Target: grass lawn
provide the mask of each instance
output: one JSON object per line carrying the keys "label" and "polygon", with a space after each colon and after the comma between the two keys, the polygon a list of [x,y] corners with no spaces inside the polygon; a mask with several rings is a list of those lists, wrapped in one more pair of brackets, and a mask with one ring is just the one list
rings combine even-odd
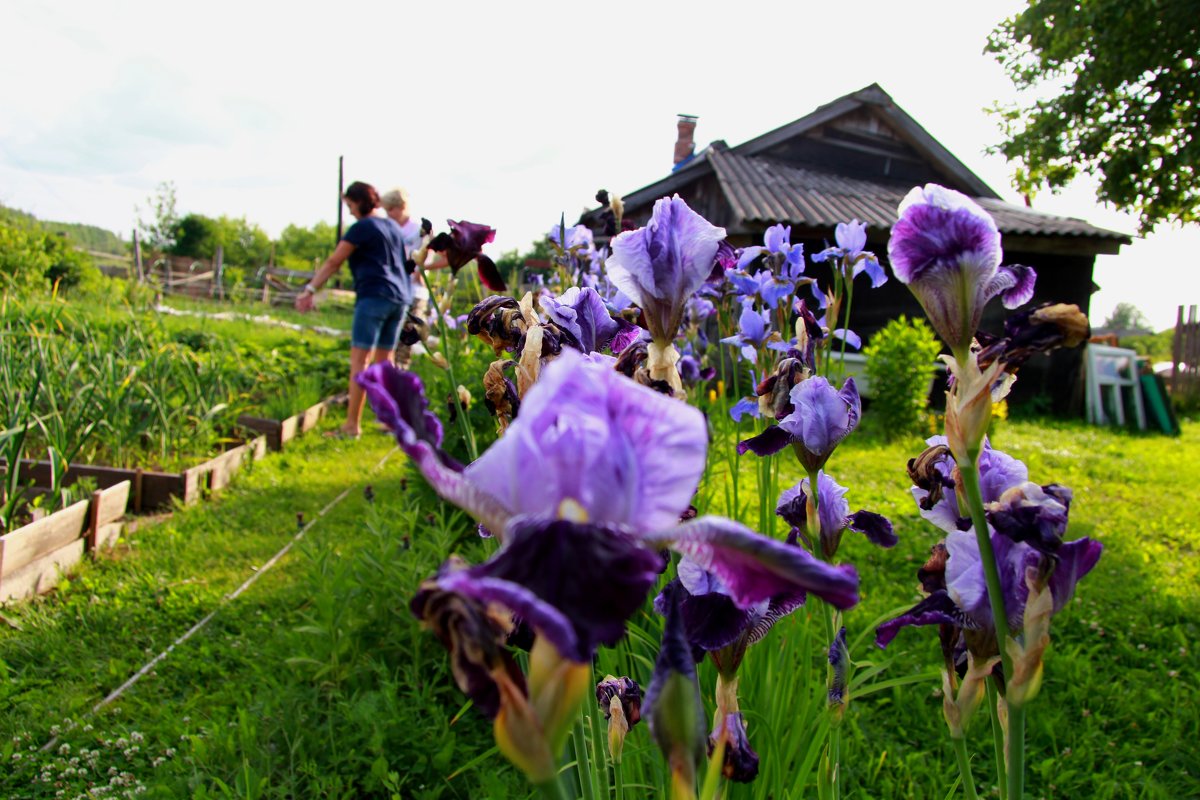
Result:
{"label": "grass lawn", "polygon": [[[368,435],[355,444],[305,437],[293,451],[270,456],[214,502],[186,509],[128,536],[114,556],[86,566],[51,596],[3,612],[18,627],[0,629],[0,797],[76,797],[91,780],[145,785],[151,797],[525,797],[524,783],[491,746],[490,729],[452,684],[443,648],[416,625],[406,606],[416,587],[452,551],[478,562],[491,550],[462,515],[436,500],[398,453],[378,473],[373,470],[392,445],[386,436]],[[1007,422],[994,443],[1029,464],[1032,481],[1062,483],[1075,490],[1070,535],[1091,535],[1105,544],[1104,558],[1054,624],[1045,683],[1031,710],[1027,742],[1030,798],[1200,797],[1200,693],[1194,676],[1200,533],[1193,511],[1200,492],[1200,425],[1187,424],[1180,439],[1134,435],[1063,423]],[[831,460],[828,470],[848,489],[851,506],[888,514],[902,541],[887,552],[849,534],[840,555],[859,566],[864,602],[845,617],[861,674],[884,658],[887,668],[875,681],[921,675],[940,662],[935,631],[908,629],[883,656],[871,645],[869,628],[880,614],[916,600],[916,572],[939,535],[916,515],[903,466],[923,443],[852,437]],[[843,742],[844,798],[945,798],[957,775],[941,717],[939,680],[902,686],[863,684],[848,713]],[[752,742],[764,761],[759,783],[731,790],[730,797],[808,797],[816,792],[797,754],[809,751],[803,719],[824,693],[816,604],[784,621],[744,664],[741,691]],[[646,685],[660,620],[649,610],[634,619],[632,644],[602,654],[600,669],[621,668]],[[298,512],[308,519],[346,487],[352,491],[264,578],[227,606],[221,600],[296,533]],[[644,726],[638,725],[627,744],[628,797],[651,796],[662,775]],[[114,704],[90,718],[86,711],[198,620],[221,605],[216,617]],[[723,512],[729,475],[723,472],[728,430],[719,422],[706,490],[710,512]],[[982,711],[968,731],[980,784],[990,785],[990,731]],[[742,518],[757,522],[756,459],[738,461]],[[790,461],[782,461],[781,488],[801,477]],[[56,727],[60,738],[51,752],[37,751]]]}

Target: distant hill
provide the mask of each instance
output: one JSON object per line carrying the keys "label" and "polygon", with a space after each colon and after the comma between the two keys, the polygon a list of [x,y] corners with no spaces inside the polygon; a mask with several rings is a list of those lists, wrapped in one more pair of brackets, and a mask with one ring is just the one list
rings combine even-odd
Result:
{"label": "distant hill", "polygon": [[127,243],[116,234],[106,229],[91,225],[40,220],[30,213],[0,205],[0,222],[12,223],[29,225],[51,233],[63,234],[74,246],[87,250],[121,255],[127,253]]}

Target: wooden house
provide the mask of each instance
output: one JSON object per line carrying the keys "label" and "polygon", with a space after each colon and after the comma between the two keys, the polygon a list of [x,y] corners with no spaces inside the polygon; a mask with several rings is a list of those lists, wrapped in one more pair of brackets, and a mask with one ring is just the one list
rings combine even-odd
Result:
{"label": "wooden house", "polygon": [[[792,226],[792,241],[802,241],[809,256],[832,243],[835,224],[855,219],[868,223],[868,245],[886,266],[886,244],[900,201],[913,186],[934,182],[970,195],[995,218],[1003,237],[1004,263],[1033,266],[1039,275],[1033,303],[1048,301],[1075,303],[1088,313],[1095,255],[1114,254],[1131,241],[1129,235],[1096,227],[1082,220],[1044,213],[1029,207],[1007,203],[892,100],[877,84],[838,99],[799,119],[733,147],[717,140],[697,154],[690,145],[696,118],[681,116],[675,151],[676,166],[667,176],[623,197],[626,217],[639,226],[645,223],[656,200],[676,193],[712,223],[725,227],[734,247],[761,243],[763,231],[778,222]],[[1059,413],[1082,411],[1081,353],[1076,351],[1033,360],[1023,371],[1014,393],[1014,402],[1028,401],[1040,394]],[[921,309],[905,286],[893,279],[879,289],[856,291],[851,327],[868,343],[872,334],[898,315],[922,316]],[[989,307],[982,328],[999,331],[1005,311],[997,301]],[[824,265],[810,265],[807,272],[828,283]],[[595,226],[598,212],[587,212],[580,221]]]}

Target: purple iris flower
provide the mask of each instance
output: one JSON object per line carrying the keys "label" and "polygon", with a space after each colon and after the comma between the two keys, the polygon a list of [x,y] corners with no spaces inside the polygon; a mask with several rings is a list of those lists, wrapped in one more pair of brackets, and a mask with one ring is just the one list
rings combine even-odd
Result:
{"label": "purple iris flower", "polygon": [[[719,577],[686,558],[679,561],[676,580],[671,582],[655,600],[655,608],[661,614],[666,614],[668,596],[672,592],[678,593],[685,632],[694,657],[698,662],[706,653],[711,654],[721,673],[730,676],[735,675],[748,647],[763,639],[775,623],[804,604],[807,595],[802,591],[787,591],[762,599],[750,606],[741,607],[733,599],[728,588]],[[780,546],[804,553],[813,569],[837,569],[821,562],[795,545],[776,543]]]}
{"label": "purple iris flower", "polygon": [[893,228],[888,246],[888,255],[897,278],[909,287],[921,304],[934,327],[957,354],[967,353],[987,302],[998,294],[1007,308],[1015,308],[1031,299],[1036,278],[1034,270],[1024,266],[1001,267],[1002,252],[999,232],[993,219],[975,202],[961,193],[934,184],[913,188],[898,208],[899,220]]}
{"label": "purple iris flower", "polygon": [[556,298],[548,296],[541,299],[541,307],[548,317],[571,337],[571,343],[584,353],[602,350],[620,332],[636,327],[625,321],[614,319],[596,289],[573,287],[568,289]]}
{"label": "purple iris flower", "polygon": [[755,310],[751,302],[745,302],[739,321],[739,329],[738,333],[720,340],[724,344],[734,345],[740,349],[741,358],[753,363],[757,363],[757,351],[766,345],[772,334],[769,317],[769,312],[765,311],[760,312]]}
{"label": "purple iris flower", "polygon": [[[823,471],[819,471],[817,503],[820,542],[808,542],[815,551],[818,547],[824,560],[833,560],[846,529],[862,533],[873,543],[884,548],[892,548],[898,541],[890,521],[877,513],[861,510],[851,514],[845,496],[847,490]],[[797,484],[781,493],[775,512],[793,527],[790,535],[807,540],[807,518],[811,480],[805,477]]]}
{"label": "purple iris flower", "polygon": [[856,428],[861,414],[861,402],[853,378],[847,378],[840,392],[823,377],[813,377],[795,384],[789,395],[794,411],[760,434],[738,443],[738,452],[743,455],[748,449],[761,456],[773,455],[791,443],[798,457],[808,472],[812,473],[822,468],[838,444]]}
{"label": "purple iris flower", "polygon": [[729,413],[734,422],[740,422],[747,415],[757,418],[762,416],[759,404],[756,398],[740,398],[730,409]]}
{"label": "purple iris flower", "polygon": [[877,288],[885,284],[888,278],[874,253],[865,250],[867,239],[867,224],[855,219],[847,223],[839,223],[835,228],[835,240],[838,246],[828,248],[812,256],[812,260],[817,263],[832,259],[841,261],[846,274],[849,282],[865,272],[870,280],[872,288]]}
{"label": "purple iris flower", "polygon": [[790,244],[791,227],[778,224],[767,229],[764,233],[764,245],[748,247],[742,250],[737,263],[738,268],[742,269],[764,253],[776,256],[774,267],[779,268],[787,264],[787,277],[795,277],[804,272],[803,255],[803,244]]}
{"label": "purple iris flower", "polygon": [[488,563],[437,578],[440,587],[482,603],[498,603],[535,627],[564,657],[582,661],[598,643],[612,643],[657,577],[660,548],[673,548],[720,577],[739,606],[748,606],[784,591],[809,591],[844,609],[857,602],[858,576],[850,566],[832,572],[813,569],[805,552],[767,539],[730,520],[709,516],[679,524],[703,473],[707,446],[706,422],[698,410],[640,386],[605,365],[591,363],[571,349],[564,349],[522,399],[521,411],[502,438],[460,473],[443,463],[423,402],[394,397],[392,391],[420,391],[391,364],[372,365],[360,379],[374,408],[435,490],[445,499],[465,509],[500,539],[503,547]]}
{"label": "purple iris flower", "polygon": [[721,739],[725,739],[725,746],[722,773],[727,780],[740,783],[750,783],[758,776],[760,759],[757,753],[751,748],[746,730],[745,720],[742,712],[734,712],[725,715],[724,719],[719,721],[710,736],[708,748],[710,756]]}
{"label": "purple iris flower", "polygon": [[[1103,545],[1087,537],[1063,543],[1071,492],[1054,484],[1042,488],[1028,482],[1026,465],[985,444],[979,458],[981,488],[989,523],[989,536],[1000,574],[1004,603],[1011,628],[1019,631],[1029,590],[1026,576],[1031,572],[1041,575],[1049,574],[1046,584],[1053,600],[1055,614],[1071,599],[1076,584],[1097,564]],[[928,596],[910,610],[877,629],[876,643],[885,647],[902,627],[913,625],[948,624],[963,630],[995,631],[978,541],[969,518],[960,517],[954,490],[954,462],[942,437],[933,437],[930,449],[910,466],[910,474],[922,484],[912,491],[923,515],[948,533],[941,547],[943,574],[931,581],[927,574],[923,580]]]}
{"label": "purple iris flower", "polygon": [[649,223],[645,227],[619,234],[611,242],[612,253],[606,263],[608,274],[614,285],[641,307],[654,341],[664,345],[672,342],[678,330],[686,301],[703,283],[712,271],[719,245],[725,235],[724,229],[711,225],[677,196],[656,201]]}
{"label": "purple iris flower", "polygon": [[579,248],[587,252],[594,248],[594,237],[592,232],[587,226],[580,224],[566,228],[565,244],[559,241],[562,236],[562,226],[556,224],[549,231],[548,238],[554,243],[568,250]]}

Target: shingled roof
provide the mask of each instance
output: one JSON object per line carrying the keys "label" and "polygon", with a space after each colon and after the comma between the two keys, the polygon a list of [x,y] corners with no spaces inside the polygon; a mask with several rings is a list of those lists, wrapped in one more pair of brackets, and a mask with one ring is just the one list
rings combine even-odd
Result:
{"label": "shingled roof", "polygon": [[[916,182],[913,170],[925,170],[930,178],[972,196],[992,214],[1003,234],[1051,238],[1070,237],[1090,251],[1114,253],[1132,239],[1126,234],[1101,228],[1079,219],[1050,214],[1006,202],[899,107],[877,84],[842,97],[795,121],[732,148],[718,140],[668,176],[624,197],[627,214],[709,176],[714,176],[731,214],[725,226],[732,233],[751,233],[775,222],[826,230],[840,222],[857,218],[875,229],[888,230],[895,222],[897,205]],[[881,171],[842,169],[822,158],[819,149],[837,146],[885,165]],[[840,120],[857,119],[865,133],[838,127]],[[888,176],[894,158],[899,173],[907,166],[909,175]]]}

